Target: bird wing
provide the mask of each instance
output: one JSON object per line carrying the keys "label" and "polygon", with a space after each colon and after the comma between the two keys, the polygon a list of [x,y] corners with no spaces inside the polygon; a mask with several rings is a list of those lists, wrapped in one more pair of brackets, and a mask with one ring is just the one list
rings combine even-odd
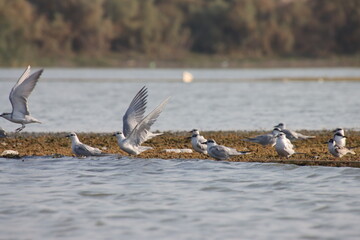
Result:
{"label": "bird wing", "polygon": [[291,151],[294,147],[290,140],[288,139],[286,139],[285,142],[286,142],[285,147],[287,149],[291,149]]}
{"label": "bird wing", "polygon": [[345,147],[342,147],[336,146],[335,150],[340,154],[342,155],[346,155],[348,153],[354,154],[356,153],[352,150]]}
{"label": "bird wing", "polygon": [[221,145],[215,145],[210,148],[208,152],[211,152],[211,154],[214,158],[218,159],[222,159],[230,157],[229,156],[229,155],[227,147],[225,147]]}
{"label": "bird wing", "polygon": [[129,106],[124,116],[123,117],[123,132],[126,138],[129,135],[136,126],[143,118],[143,116],[145,112],[147,101],[146,99],[148,95],[147,94],[147,88],[144,86],[135,96]]}
{"label": "bird wing", "polygon": [[161,103],[150,113],[136,125],[136,127],[132,130],[130,134],[127,138],[131,144],[139,146],[140,145],[145,141],[148,139],[148,135],[150,130],[150,127],[154,124],[156,120],[159,116],[168,102],[170,98],[169,96],[167,99],[166,99]]}
{"label": "bird wing", "polygon": [[18,116],[22,117],[25,115],[29,115],[28,104],[27,105],[28,98],[35,86],[38,81],[39,78],[43,71],[43,69],[40,70],[36,72],[29,76],[30,70],[30,66],[28,66],[28,67],[19,79],[15,85],[12,89],[9,96],[10,101],[12,105],[12,116],[14,117]]}
{"label": "bird wing", "polygon": [[[206,144],[202,144],[203,141],[197,141],[196,144],[197,147],[202,150],[205,151],[207,150],[207,145]],[[205,141],[206,143],[206,140]]]}
{"label": "bird wing", "polygon": [[287,138],[290,139],[297,139],[298,137],[297,133],[291,130],[285,129],[283,129],[282,132],[284,132]]}
{"label": "bird wing", "polygon": [[101,154],[101,150],[97,148],[94,148],[85,144],[77,144],[75,147],[74,152],[78,155],[86,156],[93,155]]}
{"label": "bird wing", "polygon": [[253,138],[249,138],[249,140],[263,145],[267,145],[271,143],[272,139],[274,139],[274,136],[271,134],[267,134],[263,135],[260,135]]}
{"label": "bird wing", "polygon": [[[198,138],[200,143],[206,142],[207,140],[208,139],[204,138],[201,134]],[[207,145],[205,144],[204,144],[205,146]]]}

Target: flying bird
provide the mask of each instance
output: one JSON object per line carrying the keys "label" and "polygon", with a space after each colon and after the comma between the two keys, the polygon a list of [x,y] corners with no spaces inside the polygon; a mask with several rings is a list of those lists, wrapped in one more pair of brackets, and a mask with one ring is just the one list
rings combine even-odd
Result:
{"label": "flying bird", "polygon": [[16,132],[19,132],[25,128],[25,124],[34,123],[41,123],[40,121],[30,115],[28,104],[28,98],[33,90],[37,83],[39,78],[43,71],[43,69],[39,70],[34,73],[30,75],[30,66],[28,66],[24,72],[18,80],[10,92],[9,99],[11,103],[12,107],[12,113],[2,113],[0,116],[14,123],[17,123],[22,125],[21,127],[16,129]]}
{"label": "flying bird", "polygon": [[116,136],[119,147],[126,152],[130,154],[137,155],[147,150],[152,149],[151,147],[141,146],[142,143],[152,138],[161,134],[156,134],[149,131],[151,127],[159,116],[168,102],[170,98],[169,97],[162,102],[153,111],[143,118],[146,106],[147,90],[144,86],[136,95],[130,104],[130,105],[123,118],[123,132],[117,132],[113,135]]}
{"label": "flying bird", "polygon": [[208,155],[209,155],[217,160],[226,160],[232,156],[234,156],[248,154],[251,152],[249,151],[237,151],[236,149],[228,147],[222,145],[218,145],[213,139],[210,139],[205,142],[207,145],[207,149]]}

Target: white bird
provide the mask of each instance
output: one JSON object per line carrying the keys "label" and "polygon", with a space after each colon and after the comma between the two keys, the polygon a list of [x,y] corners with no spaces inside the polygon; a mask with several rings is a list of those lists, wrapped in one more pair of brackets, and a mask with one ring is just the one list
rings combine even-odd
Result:
{"label": "white bird", "polygon": [[147,150],[152,149],[151,147],[141,146],[142,143],[151,138],[158,135],[150,132],[150,128],[155,122],[163,110],[169,100],[169,97],[166,99],[144,118],[142,118],[143,114],[145,110],[146,100],[146,89],[144,86],[135,97],[131,103],[123,119],[124,128],[124,132],[117,132],[113,135],[116,136],[119,147],[127,153],[137,155]]}
{"label": "white bird", "polygon": [[343,147],[338,146],[333,139],[330,139],[328,142],[328,149],[331,154],[336,157],[338,157],[340,158],[349,153],[354,155],[355,154],[356,154],[353,150],[349,148]]}
{"label": "white bird", "polygon": [[285,157],[289,157],[295,153],[294,149],[292,148],[294,147],[290,140],[286,137],[285,133],[281,132],[280,132],[277,137],[275,147],[276,152],[281,156]]}
{"label": "white bird", "polygon": [[189,132],[192,133],[191,139],[191,143],[193,148],[195,151],[200,153],[207,154],[207,144],[204,142],[207,142],[207,139],[206,139],[201,135],[197,129],[193,129],[193,130]]}
{"label": "white bird", "polygon": [[[128,137],[135,127],[136,127],[138,123],[144,119],[144,115],[146,108],[148,92],[147,94],[147,89],[144,85],[140,90],[135,96],[131,102],[126,112],[123,117],[123,133],[125,137]],[[147,131],[147,135],[145,141],[157,136],[162,135],[162,133],[153,133],[149,131]]]}
{"label": "white bird", "polygon": [[192,129],[190,132],[190,133],[200,135],[202,139],[205,139],[203,140],[207,141],[200,133],[198,129]]}
{"label": "white bird", "polygon": [[206,143],[207,145],[207,149],[208,155],[209,155],[217,160],[225,160],[232,156],[248,154],[251,152],[247,151],[237,151],[236,149],[228,147],[221,145],[217,145],[217,144],[213,139],[209,139]]}
{"label": "white bird", "polygon": [[41,123],[40,121],[31,116],[28,107],[28,98],[37,83],[39,78],[43,71],[42,69],[34,73],[29,76],[30,72],[30,66],[28,66],[17,82],[12,89],[9,96],[9,99],[12,105],[12,113],[2,113],[0,116],[14,123],[17,123],[22,125],[21,127],[16,129],[16,132],[19,132],[25,128],[25,124],[34,123]]}
{"label": "white bird", "polygon": [[345,147],[346,145],[346,137],[344,131],[344,129],[340,128],[338,128],[333,131],[334,133],[333,139],[335,142],[337,146],[341,147]]}
{"label": "white bird", "polygon": [[74,132],[73,132],[66,136],[66,137],[70,138],[72,143],[71,145],[72,151],[75,155],[79,157],[94,156],[102,156],[103,154],[101,150],[97,148],[92,147],[85,144],[81,143],[77,136]]}
{"label": "white bird", "polygon": [[286,137],[290,140],[301,140],[315,138],[315,136],[307,136],[297,132],[287,129],[284,123],[280,123],[277,125],[273,127],[281,129],[282,132],[286,134]]}
{"label": "white bird", "polygon": [[5,131],[5,130],[0,127],[0,138],[5,138],[7,135]]}
{"label": "white bird", "polygon": [[260,144],[264,146],[269,145],[272,147],[276,144],[276,139],[277,135],[282,131],[278,128],[274,128],[272,132],[267,134],[257,136],[253,138],[249,138],[243,139],[240,140],[252,142]]}

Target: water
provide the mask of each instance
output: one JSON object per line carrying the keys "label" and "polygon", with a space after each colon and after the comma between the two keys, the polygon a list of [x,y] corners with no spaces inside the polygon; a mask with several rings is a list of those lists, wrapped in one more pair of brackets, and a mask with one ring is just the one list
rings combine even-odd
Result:
{"label": "water", "polygon": [[[48,157],[27,157],[22,160],[0,159],[0,239],[228,239],[358,239],[360,232],[358,225],[360,221],[360,169],[354,168],[300,167],[292,165],[218,162],[207,160],[173,160],[105,157],[80,159],[67,157],[56,159]],[[338,127],[359,129],[360,110],[360,83],[348,81],[340,82],[309,82],[253,81],[266,78],[309,77],[360,77],[359,69],[336,69],[329,69],[191,70],[198,81],[188,85],[179,82],[182,70],[47,69],[30,98],[30,109],[33,115],[45,123],[28,125],[25,130],[39,132],[57,131],[112,132],[122,128],[122,117],[134,95],[145,83],[149,90],[148,112],[168,96],[172,96],[171,101],[152,129],[165,130],[188,130],[196,127],[205,130],[249,130],[270,129],[279,122],[286,122],[292,129],[332,129]],[[23,69],[0,69],[0,101],[1,111],[10,109],[8,94]],[[0,119],[0,126],[11,131],[19,126]]]}
{"label": "water", "polygon": [[[122,118],[131,100],[142,86],[146,85],[149,90],[147,113],[169,95],[172,99],[153,127],[154,130],[186,130],[197,128],[204,130],[271,130],[274,125],[284,121],[292,129],[307,129],[311,130],[332,129],[339,127],[359,129],[360,110],[360,82],[347,81],[337,82],[299,81],[294,82],[272,81],[255,81],[253,79],[298,77],[360,77],[360,68],[305,69],[261,69],[239,70],[204,70],[194,69],[195,82],[188,84],[180,83],[181,69],[157,70],[138,69],[49,69],[45,71],[29,100],[29,104],[32,115],[44,123],[26,126],[25,131],[46,132],[50,131],[103,132],[112,132],[122,129]],[[8,95],[18,76],[22,73],[23,69],[0,69],[0,111],[11,111]],[[0,126],[9,131],[13,131],[18,125],[0,119]]]}
{"label": "water", "polygon": [[111,157],[79,159],[69,158],[52,159],[47,157],[29,158],[22,160],[0,159],[1,202],[0,207],[0,239],[187,239],[354,239],[358,239],[360,232],[358,224],[360,220],[360,168],[301,167],[292,165],[220,162],[205,160],[170,160],[125,158],[119,159]]}

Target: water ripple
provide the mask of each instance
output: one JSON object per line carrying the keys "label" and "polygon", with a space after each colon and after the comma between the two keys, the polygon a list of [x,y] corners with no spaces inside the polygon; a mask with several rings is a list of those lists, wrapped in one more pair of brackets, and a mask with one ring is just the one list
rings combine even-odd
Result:
{"label": "water ripple", "polygon": [[[358,186],[360,170],[349,168],[301,167],[294,165],[220,162],[205,160],[172,160],[125,158],[119,159],[111,157],[79,159],[68,157],[57,159],[46,157],[30,157],[24,161],[0,159],[1,172],[0,176],[1,192],[0,219],[4,220],[0,227],[3,237],[14,239],[23,239],[31,236],[35,239],[49,238],[54,239],[117,239],[119,235],[127,239],[168,239],[176,236],[176,239],[356,239],[360,232],[357,224],[360,220],[360,191]],[[21,232],[14,226],[21,226]]]}

